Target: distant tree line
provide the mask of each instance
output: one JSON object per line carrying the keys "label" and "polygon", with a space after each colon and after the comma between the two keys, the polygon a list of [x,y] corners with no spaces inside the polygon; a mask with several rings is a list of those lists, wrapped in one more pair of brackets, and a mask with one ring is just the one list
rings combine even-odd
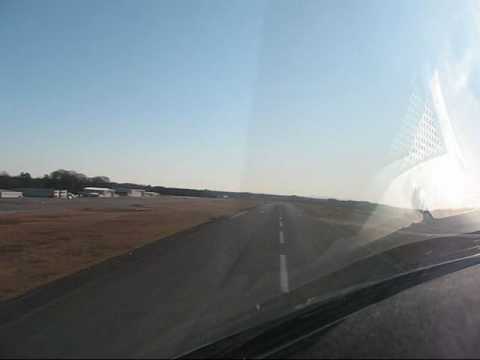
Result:
{"label": "distant tree line", "polygon": [[28,188],[40,188],[65,189],[71,192],[76,193],[80,192],[85,187],[89,186],[108,187],[112,185],[109,178],[104,176],[87,177],[86,175],[70,170],[59,169],[43,176],[44,177],[33,177],[27,172],[22,172],[18,175],[12,176],[5,172],[0,172],[0,188],[3,189]]}
{"label": "distant tree line", "polygon": [[73,193],[79,193],[86,187],[134,188],[157,192],[166,195],[205,197],[218,197],[221,192],[206,190],[170,188],[158,186],[142,185],[131,183],[120,183],[112,182],[107,176],[99,176],[89,177],[84,174],[71,170],[60,169],[40,177],[33,177],[27,172],[22,172],[18,175],[12,176],[5,172],[0,172],[0,189],[33,188],[65,189]]}
{"label": "distant tree line", "polygon": [[27,172],[22,172],[18,175],[12,176],[5,172],[0,172],[0,189],[39,188],[66,190],[73,193],[80,193],[86,187],[130,188],[141,189],[156,192],[163,195],[197,197],[220,198],[252,198],[271,199],[271,200],[288,198],[292,200],[301,200],[302,198],[294,196],[287,196],[263,194],[256,194],[245,192],[232,192],[222,191],[179,188],[172,188],[160,186],[141,185],[132,183],[120,183],[112,182],[107,176],[99,176],[89,177],[84,174],[71,170],[60,169],[40,177],[33,177]]}

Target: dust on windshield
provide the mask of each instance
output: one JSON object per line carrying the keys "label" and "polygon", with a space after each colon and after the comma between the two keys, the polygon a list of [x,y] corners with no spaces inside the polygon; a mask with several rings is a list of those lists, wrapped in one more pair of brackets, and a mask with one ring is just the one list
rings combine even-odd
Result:
{"label": "dust on windshield", "polygon": [[2,123],[0,178],[0,339],[0,355],[64,357],[101,356],[174,356],[291,312],[315,298],[329,296],[349,288],[476,253],[480,223],[477,155],[478,151],[480,9],[475,1],[436,1],[389,3],[378,1],[274,1],[96,2],[8,1],[0,3],[0,39],[3,51],[0,60],[0,103]]}

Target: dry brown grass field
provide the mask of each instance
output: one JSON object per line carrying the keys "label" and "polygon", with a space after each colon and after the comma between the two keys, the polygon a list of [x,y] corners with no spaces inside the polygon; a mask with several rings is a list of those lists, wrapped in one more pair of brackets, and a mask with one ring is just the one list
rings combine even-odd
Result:
{"label": "dry brown grass field", "polygon": [[220,217],[233,215],[238,212],[255,206],[255,202],[247,200],[162,197],[157,198],[86,199],[65,200],[47,199],[21,199],[13,201],[0,201],[0,299],[12,298],[29,290],[107,259],[184,230]]}

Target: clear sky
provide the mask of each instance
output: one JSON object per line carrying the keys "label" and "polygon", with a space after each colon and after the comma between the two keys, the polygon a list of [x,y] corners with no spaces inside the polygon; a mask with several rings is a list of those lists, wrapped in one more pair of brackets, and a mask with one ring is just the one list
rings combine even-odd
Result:
{"label": "clear sky", "polygon": [[[461,62],[477,38],[468,32],[476,20],[470,2],[443,1],[244,1],[0,1],[0,169],[15,174],[23,170],[37,176],[59,168],[72,169],[90,175],[107,175],[114,180],[156,185],[248,191],[362,199],[373,177],[388,161],[387,153],[399,127],[416,81],[437,67],[444,66],[444,78],[451,74],[451,60]],[[478,71],[472,77],[472,97],[480,95]]]}

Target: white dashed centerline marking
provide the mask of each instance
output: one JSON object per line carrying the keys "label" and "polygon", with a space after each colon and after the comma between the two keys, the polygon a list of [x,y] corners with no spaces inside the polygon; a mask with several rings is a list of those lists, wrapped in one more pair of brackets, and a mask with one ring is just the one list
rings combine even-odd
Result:
{"label": "white dashed centerline marking", "polygon": [[286,255],[281,254],[280,257],[280,285],[281,291],[285,293],[289,292],[289,284],[288,275],[287,262]]}
{"label": "white dashed centerline marking", "polygon": [[[289,282],[288,275],[287,260],[287,256],[284,254],[280,254],[280,288],[283,293],[288,293],[289,291]],[[281,245],[285,244],[285,238],[283,230],[283,221],[282,216],[283,215],[279,214],[279,241]]]}
{"label": "white dashed centerline marking", "polygon": [[244,211],[240,212],[232,216],[231,215],[231,219],[233,219],[237,217],[241,216],[247,213],[249,211]]}

